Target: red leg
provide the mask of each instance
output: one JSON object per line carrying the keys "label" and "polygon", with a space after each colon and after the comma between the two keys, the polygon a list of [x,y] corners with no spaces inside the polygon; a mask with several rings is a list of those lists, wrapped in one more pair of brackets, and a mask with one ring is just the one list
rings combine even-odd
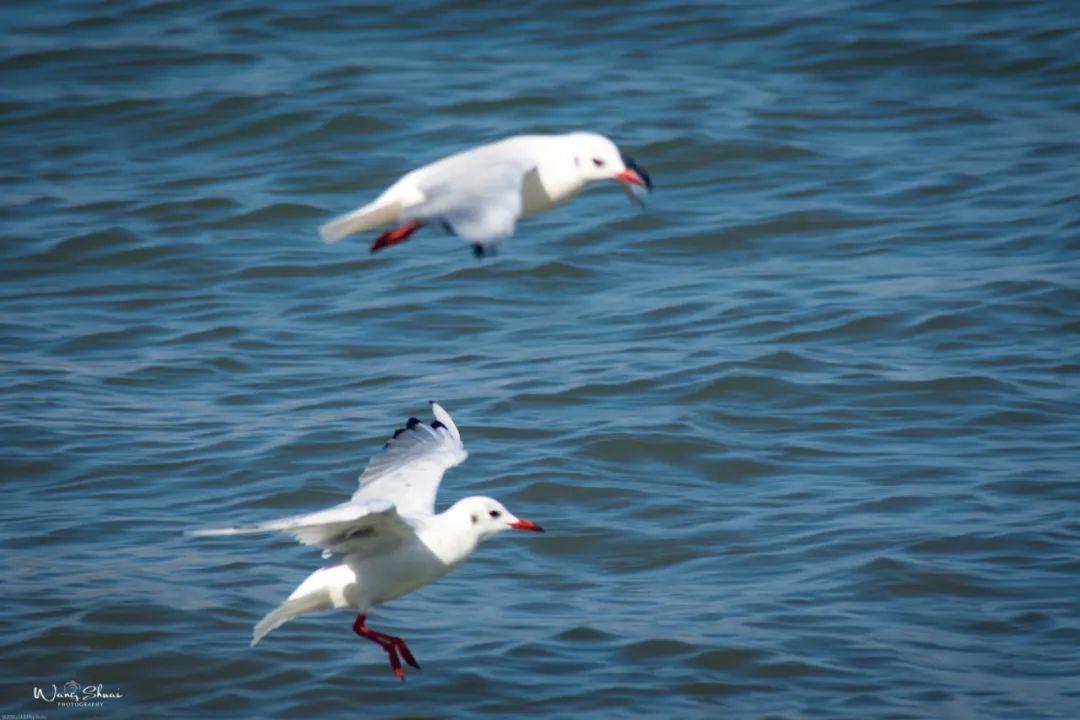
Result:
{"label": "red leg", "polygon": [[421,668],[408,648],[404,640],[400,637],[387,634],[380,631],[368,630],[372,633],[376,635],[386,642],[392,644],[406,662],[413,667],[417,669]]}
{"label": "red leg", "polygon": [[371,247],[370,252],[374,253],[385,247],[405,241],[416,231],[422,227],[424,223],[414,220],[405,223],[383,233],[375,240]]}
{"label": "red leg", "polygon": [[405,644],[403,639],[373,630],[366,626],[366,616],[360,613],[354,622],[353,629],[357,634],[377,644],[387,653],[391,667],[394,673],[400,680],[404,681],[404,672],[398,654],[399,650],[409,664],[418,669],[421,669]]}

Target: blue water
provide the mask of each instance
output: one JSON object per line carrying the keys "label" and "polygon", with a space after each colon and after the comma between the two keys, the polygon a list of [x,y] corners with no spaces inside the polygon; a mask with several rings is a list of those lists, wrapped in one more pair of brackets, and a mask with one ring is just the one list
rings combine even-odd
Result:
{"label": "blue water", "polygon": [[[1080,25],[1073,2],[790,2],[771,5],[655,1],[636,3],[290,3],[70,2],[10,4],[0,9],[0,279],[0,475],[2,712],[108,718],[475,717],[1080,718],[1080,440],[1080,169]],[[472,457],[446,477],[440,501],[488,493],[549,530],[544,536],[497,537],[450,577],[373,613],[372,626],[406,637],[424,669],[398,684],[379,649],[353,636],[346,612],[298,619],[249,650],[250,627],[322,560],[286,537],[187,539],[182,529],[300,513],[342,500],[388,433],[435,398],[454,414]],[[555,212],[523,222],[497,259],[478,262],[461,241],[430,230],[373,257],[366,237],[327,247],[316,238],[319,223],[370,198],[405,171],[456,150],[518,132],[603,131],[652,174],[657,189],[641,214],[614,188],[596,189]],[[96,708],[58,708],[33,698],[33,689],[72,681],[122,692]]]}

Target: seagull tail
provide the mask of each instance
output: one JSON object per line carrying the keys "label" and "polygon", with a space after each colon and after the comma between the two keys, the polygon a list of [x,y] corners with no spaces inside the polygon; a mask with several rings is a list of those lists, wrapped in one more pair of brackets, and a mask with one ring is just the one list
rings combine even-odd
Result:
{"label": "seagull tail", "polygon": [[395,222],[400,218],[401,206],[400,202],[392,202],[388,203],[376,201],[338,217],[323,225],[318,229],[323,241],[329,244],[336,242],[348,236],[387,224]]}
{"label": "seagull tail", "polygon": [[254,626],[251,647],[255,646],[264,636],[294,617],[304,613],[327,609],[331,606],[325,592],[316,592],[308,595],[289,599],[270,612]]}

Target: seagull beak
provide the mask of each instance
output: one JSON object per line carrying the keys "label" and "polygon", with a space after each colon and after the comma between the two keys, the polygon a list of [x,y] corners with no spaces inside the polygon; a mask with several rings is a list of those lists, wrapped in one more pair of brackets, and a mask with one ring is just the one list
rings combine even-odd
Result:
{"label": "seagull beak", "polygon": [[635,204],[642,208],[644,207],[643,197],[653,188],[649,175],[630,158],[623,157],[624,170],[614,175],[613,179],[617,180],[629,199]]}
{"label": "seagull beak", "polygon": [[648,191],[652,191],[652,184],[651,179],[646,171],[641,168],[632,158],[623,157],[624,170],[614,175],[614,179],[622,183],[641,187]]}
{"label": "seagull beak", "polygon": [[537,532],[544,532],[543,528],[532,521],[522,519],[518,519],[512,523],[508,523],[509,527],[513,529]]}

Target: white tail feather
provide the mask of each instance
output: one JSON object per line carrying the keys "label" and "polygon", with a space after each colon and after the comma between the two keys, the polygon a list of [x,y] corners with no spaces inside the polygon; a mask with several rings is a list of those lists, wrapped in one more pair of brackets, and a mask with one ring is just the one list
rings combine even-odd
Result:
{"label": "white tail feather", "polygon": [[327,609],[333,606],[324,590],[300,597],[287,600],[269,613],[254,626],[253,635],[251,646],[255,646],[264,636],[294,617],[303,613]]}
{"label": "white tail feather", "polygon": [[397,221],[401,213],[401,204],[397,202],[381,204],[376,201],[332,220],[319,228],[320,234],[325,243],[332,243],[356,233],[368,230]]}

